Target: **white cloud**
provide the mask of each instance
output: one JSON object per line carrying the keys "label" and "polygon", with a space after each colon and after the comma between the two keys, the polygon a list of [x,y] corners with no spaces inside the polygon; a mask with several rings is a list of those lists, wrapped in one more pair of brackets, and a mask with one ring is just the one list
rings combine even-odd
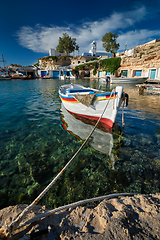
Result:
{"label": "white cloud", "polygon": [[127,49],[130,49],[138,45],[140,45],[152,40],[158,36],[160,36],[160,30],[155,30],[151,31],[146,29],[140,29],[142,30],[129,31],[123,34],[120,34],[118,40],[118,41],[120,45],[120,50],[124,50],[125,49],[125,45],[127,42]]}
{"label": "white cloud", "polygon": [[142,6],[138,8],[131,11],[120,13],[113,12],[110,16],[93,22],[87,22],[77,27],[76,25],[71,25],[66,27],[52,26],[48,27],[42,26],[38,24],[33,28],[29,26],[24,26],[17,32],[17,36],[19,44],[24,47],[30,49],[35,52],[42,52],[47,53],[50,48],[56,48],[59,38],[64,32],[68,33],[71,37],[75,37],[76,41],[80,48],[80,52],[88,52],[90,48],[90,44],[93,40],[97,40],[98,49],[103,50],[101,39],[103,35],[107,32],[117,32],[119,35],[119,37],[117,40],[120,44],[122,50],[127,41],[128,47],[133,47],[141,43],[147,39],[154,37],[155,35],[159,35],[159,31],[153,31],[145,30],[122,32],[127,31],[128,28],[139,22],[143,20],[147,17],[147,12],[146,7]]}

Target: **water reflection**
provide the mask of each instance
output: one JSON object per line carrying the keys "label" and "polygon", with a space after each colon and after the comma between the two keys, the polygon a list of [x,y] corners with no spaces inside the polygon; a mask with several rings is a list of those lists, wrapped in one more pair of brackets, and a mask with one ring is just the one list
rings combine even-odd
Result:
{"label": "water reflection", "polygon": [[[92,121],[85,118],[80,117],[69,113],[64,107],[62,103],[61,105],[61,109],[62,117],[63,125],[62,123],[63,128],[70,132],[70,133],[79,137],[83,140],[85,140],[86,139],[93,128],[93,124],[95,124],[96,123]],[[113,147],[113,140],[112,129],[110,129],[106,127],[101,124],[98,128],[96,128],[91,137],[90,145],[96,150],[102,153],[109,155],[111,154],[111,151]]]}
{"label": "water reflection", "polygon": [[[114,140],[112,132],[113,131],[114,133],[120,131],[120,129],[116,122],[113,129],[109,128],[108,128],[101,123],[99,123],[97,127],[91,136],[89,142],[91,147],[95,149],[97,151],[110,157],[110,159],[112,163],[112,167],[114,170],[115,162],[115,158],[113,152],[112,154],[112,149],[114,145]],[[69,113],[61,103],[61,111],[62,119],[61,117],[62,123],[62,127],[66,130],[73,135],[82,139],[83,140],[85,140],[88,136],[92,130],[96,122],[76,115],[74,114]]]}

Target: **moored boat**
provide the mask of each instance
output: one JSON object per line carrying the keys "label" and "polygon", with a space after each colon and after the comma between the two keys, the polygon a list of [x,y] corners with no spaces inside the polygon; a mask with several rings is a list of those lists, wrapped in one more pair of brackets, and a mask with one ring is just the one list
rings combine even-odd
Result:
{"label": "moored boat", "polygon": [[0,80],[11,80],[10,76],[7,74],[0,74]]}
{"label": "moored boat", "polygon": [[[81,85],[70,83],[72,84],[62,85],[59,89],[59,95],[65,108],[71,113],[74,114],[97,121],[100,117],[101,117],[100,123],[101,122],[111,128],[112,128],[116,118],[119,107],[120,109],[121,104],[125,97],[125,92],[124,94],[123,89],[120,85],[115,88],[115,91],[109,92],[100,91],[89,87],[87,88]],[[101,116],[103,112],[106,106],[108,106],[107,107],[102,117]]]}
{"label": "moored boat", "polygon": [[12,80],[13,79],[21,79],[22,75],[16,74],[18,73],[12,73],[14,74],[10,74]]}
{"label": "moored boat", "polygon": [[23,80],[26,80],[31,79],[31,75],[24,75],[20,78]]}
{"label": "moored boat", "polygon": [[146,83],[148,84],[142,84],[136,85],[139,89],[139,93],[142,94],[147,94],[160,95],[160,84],[150,84]]}
{"label": "moored boat", "polygon": [[102,77],[99,79],[99,83],[105,84],[112,83],[110,81],[110,77],[108,76],[104,77]]}
{"label": "moored boat", "polygon": [[147,77],[129,77],[131,78],[125,77],[114,77],[116,78],[111,78],[110,83],[114,83],[112,84],[116,83],[114,84],[121,83],[136,83],[136,84],[140,83],[144,83],[147,79]]}
{"label": "moored boat", "polygon": [[66,75],[64,74],[62,75],[61,76],[60,74],[59,79],[64,80],[66,80]]}

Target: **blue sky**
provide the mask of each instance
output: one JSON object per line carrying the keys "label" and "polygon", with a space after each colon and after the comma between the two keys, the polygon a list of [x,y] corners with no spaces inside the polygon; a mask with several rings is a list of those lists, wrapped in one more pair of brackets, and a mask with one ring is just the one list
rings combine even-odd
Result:
{"label": "blue sky", "polygon": [[[129,49],[147,42],[156,38],[160,39],[160,0],[143,0],[139,1],[117,0],[112,1],[103,0],[99,1],[81,0],[82,1],[64,0],[59,1],[51,0],[40,1],[34,0],[21,1],[19,0],[7,0],[1,2],[0,27],[1,31],[0,36],[0,62],[2,53],[6,61],[6,66],[11,64],[31,65],[38,62],[38,58],[49,55],[49,48],[56,48],[59,37],[61,37],[64,32],[75,38],[80,49],[80,53],[89,51],[91,43],[94,39],[97,43],[97,50],[103,50],[101,39],[106,32],[116,32],[119,36],[117,41],[120,45],[120,51],[125,50],[125,45],[127,42],[127,49]],[[2,66],[1,61],[0,66]]]}

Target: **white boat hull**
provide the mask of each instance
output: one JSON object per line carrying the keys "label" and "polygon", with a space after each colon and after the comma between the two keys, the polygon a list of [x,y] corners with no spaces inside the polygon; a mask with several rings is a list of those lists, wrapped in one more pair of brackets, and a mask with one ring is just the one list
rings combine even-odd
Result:
{"label": "white boat hull", "polygon": [[[122,101],[122,94],[123,88],[120,86],[116,87],[115,93],[106,93],[102,91],[99,94],[98,90],[88,88],[88,91],[92,91],[95,90],[95,94],[92,102],[90,106],[88,107],[76,100],[74,97],[77,93],[74,92],[73,94],[71,93],[67,94],[68,90],[70,89],[71,85],[63,85],[60,89],[59,91],[59,95],[65,108],[71,113],[87,118],[97,121],[101,116],[107,104],[107,107],[100,121],[104,124],[109,127],[113,127],[117,114],[117,113]],[[79,85],[72,85],[73,86],[73,90],[79,88],[79,92],[80,90]],[[83,88],[86,89],[87,92],[87,88]]]}
{"label": "white boat hull", "polygon": [[121,77],[122,78],[118,77],[120,78],[111,78],[110,83],[114,83],[112,84],[117,83],[115,84],[120,83],[133,83],[137,84],[140,83],[144,83],[147,79],[147,77],[133,77],[129,78],[125,77],[127,78],[123,77],[125,78]]}
{"label": "white boat hull", "polygon": [[61,75],[59,78],[62,80],[66,80],[66,76],[65,75]]}

